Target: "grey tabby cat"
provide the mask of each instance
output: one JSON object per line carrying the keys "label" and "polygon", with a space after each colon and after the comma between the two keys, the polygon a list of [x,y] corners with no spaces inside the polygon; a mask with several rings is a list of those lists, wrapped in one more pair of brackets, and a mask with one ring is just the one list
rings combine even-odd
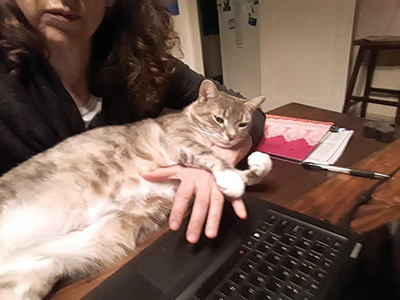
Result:
{"label": "grey tabby cat", "polygon": [[228,197],[238,198],[244,193],[245,185],[257,184],[270,170],[272,165],[268,155],[256,152],[248,156],[249,169],[242,171],[237,170],[228,162],[214,154],[210,149],[211,144],[226,148],[232,147],[248,138],[252,113],[266,98],[260,97],[245,101],[218,92],[214,84],[206,79],[201,85],[198,99],[181,112],[165,115],[157,119],[148,119],[128,125],[101,127],[70,138],[50,149],[33,157],[10,171],[0,178],[0,299],[42,299],[60,278],[80,278],[111,267],[128,255],[146,235],[158,229],[167,219],[178,183],[174,181],[151,183],[140,177],[139,172],[177,164],[209,170],[213,175],[222,193]]}

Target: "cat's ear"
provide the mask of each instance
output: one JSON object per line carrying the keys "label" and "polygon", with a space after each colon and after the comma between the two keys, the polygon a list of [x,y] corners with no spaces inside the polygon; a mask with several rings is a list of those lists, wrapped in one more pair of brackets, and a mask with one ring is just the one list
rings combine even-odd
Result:
{"label": "cat's ear", "polygon": [[215,98],[219,96],[218,90],[214,83],[212,81],[208,80],[203,80],[203,81],[200,86],[199,93],[199,97],[198,99],[200,102],[204,102],[211,98]]}
{"label": "cat's ear", "polygon": [[263,96],[259,96],[259,97],[254,98],[246,101],[245,104],[246,106],[250,106],[252,108],[252,112],[253,111],[261,106],[261,104],[267,99]]}

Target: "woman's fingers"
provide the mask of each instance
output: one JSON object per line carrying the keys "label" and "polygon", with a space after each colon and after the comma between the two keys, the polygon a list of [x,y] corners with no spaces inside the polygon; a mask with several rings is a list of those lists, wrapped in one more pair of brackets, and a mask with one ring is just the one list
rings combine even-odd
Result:
{"label": "woman's fingers", "polygon": [[[198,241],[203,230],[204,224],[206,220],[210,202],[210,190],[208,186],[203,186],[197,183],[196,189],[196,193],[191,214],[188,225],[186,237],[190,243],[195,243]],[[174,200],[177,201],[177,199]]]}
{"label": "woman's fingers", "polygon": [[[205,235],[210,238],[214,238],[217,236],[224,205],[224,196],[219,190],[214,178],[210,172],[204,170],[179,166],[172,166],[170,167],[160,168],[150,172],[146,172],[141,174],[144,179],[149,181],[156,182],[174,179],[179,179],[181,182],[177,189],[170,215],[169,222],[169,227],[173,230],[179,229],[183,220],[187,213],[187,209],[192,198],[194,197],[194,201],[191,214],[186,233],[187,240],[191,243],[196,243],[199,239],[204,227]],[[245,219],[247,216],[246,208],[242,199],[235,199],[230,201],[236,214],[240,218]]]}
{"label": "woman's fingers", "polygon": [[217,237],[221,219],[225,200],[223,194],[218,190],[216,186],[212,188],[210,198],[210,202],[208,214],[207,221],[205,229],[205,233],[208,238],[213,238]]}
{"label": "woman's fingers", "polygon": [[186,215],[188,206],[192,198],[195,193],[195,183],[186,181],[184,184],[182,181],[177,190],[174,200],[169,219],[169,225],[170,229],[174,230],[178,230],[181,225],[182,221]]}
{"label": "woman's fingers", "polygon": [[240,218],[242,219],[246,219],[247,217],[247,212],[245,204],[243,200],[239,198],[240,199],[234,199],[230,200],[232,206],[236,215]]}
{"label": "woman's fingers", "polygon": [[141,177],[148,181],[155,182],[163,181],[173,179],[180,179],[177,177],[178,175],[179,170],[183,168],[182,166],[174,165],[174,166],[159,168],[154,170],[141,173],[140,174]]}

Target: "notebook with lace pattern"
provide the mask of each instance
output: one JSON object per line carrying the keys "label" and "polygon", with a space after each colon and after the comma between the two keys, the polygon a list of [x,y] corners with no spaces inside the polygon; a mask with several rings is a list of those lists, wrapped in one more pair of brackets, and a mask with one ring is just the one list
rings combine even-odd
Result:
{"label": "notebook with lace pattern", "polygon": [[266,116],[264,136],[257,148],[258,151],[264,152],[279,158],[301,162],[307,158],[310,154],[323,140],[334,124],[331,122],[326,122],[303,119],[272,115],[267,114]]}

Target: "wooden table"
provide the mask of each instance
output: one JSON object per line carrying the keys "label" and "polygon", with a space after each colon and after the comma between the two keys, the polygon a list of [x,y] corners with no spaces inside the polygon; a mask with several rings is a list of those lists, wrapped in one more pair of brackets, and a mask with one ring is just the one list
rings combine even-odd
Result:
{"label": "wooden table", "polygon": [[[248,192],[261,198],[305,213],[315,217],[328,220],[334,223],[350,209],[356,196],[365,189],[374,184],[374,179],[359,178],[347,175],[321,171],[312,171],[306,170],[297,164],[274,160],[274,167],[272,171],[262,183],[254,187],[249,188]],[[334,122],[336,126],[343,127],[354,130],[355,132],[346,150],[337,163],[339,166],[363,168],[382,173],[389,173],[400,166],[400,139],[388,145],[362,136],[362,129],[365,119],[295,103],[288,104],[267,113],[316,120]],[[377,189],[372,200],[367,206],[361,207],[352,223],[352,228],[360,232],[368,231],[378,227],[383,224],[400,219],[400,172]],[[112,270],[90,279],[80,281],[56,291],[47,299],[68,300],[79,299],[93,289],[125,263],[123,261],[121,265]],[[143,249],[168,229],[164,229],[150,238],[139,250]]]}
{"label": "wooden table", "polygon": [[[346,214],[354,203],[354,198],[360,193],[374,184],[377,180],[356,177],[331,172],[306,170],[300,165],[274,160],[274,169],[260,185],[247,189],[250,193],[269,201],[279,204],[315,217],[324,219],[336,223],[340,217]],[[353,167],[388,174],[400,166],[400,138],[389,144],[381,143],[373,139],[363,137],[362,130],[365,119],[295,103],[291,103],[267,113],[323,121],[333,121],[336,126],[351,129],[355,131],[348,146],[336,165],[346,167]],[[396,220],[400,220],[400,172],[396,173],[393,179],[379,187],[373,195],[373,200],[366,206],[360,208],[352,224],[352,228],[359,232],[366,232],[378,227],[383,224]],[[400,126],[396,125],[396,138],[400,133]]]}

